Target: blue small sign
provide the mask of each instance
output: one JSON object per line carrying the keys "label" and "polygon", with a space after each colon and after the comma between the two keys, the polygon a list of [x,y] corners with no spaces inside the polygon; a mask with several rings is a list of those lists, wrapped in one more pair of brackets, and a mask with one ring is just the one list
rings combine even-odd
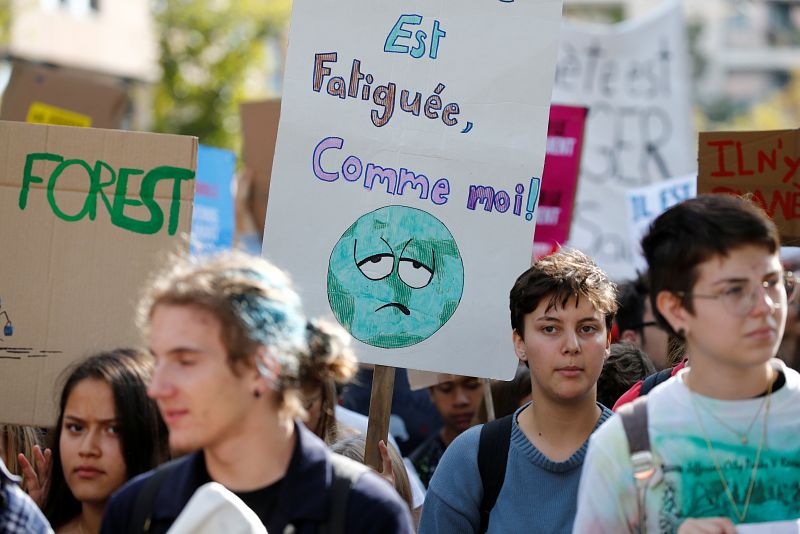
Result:
{"label": "blue small sign", "polygon": [[236,160],[235,154],[228,150],[199,145],[194,203],[190,244],[191,255],[209,255],[232,248],[235,228],[234,213],[234,201],[232,189]]}

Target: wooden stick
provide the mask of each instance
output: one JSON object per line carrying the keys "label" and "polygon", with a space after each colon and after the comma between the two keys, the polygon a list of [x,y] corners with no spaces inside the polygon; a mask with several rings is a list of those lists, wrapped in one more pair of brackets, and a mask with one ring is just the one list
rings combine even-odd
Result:
{"label": "wooden stick", "polygon": [[495,412],[494,408],[492,395],[491,390],[491,383],[490,379],[486,379],[484,383],[484,404],[487,418],[487,422],[495,420]]}
{"label": "wooden stick", "polygon": [[377,444],[381,440],[388,444],[388,432],[395,377],[395,367],[375,365],[374,370],[369,411],[368,428],[366,438],[364,464],[382,473],[383,464]]}

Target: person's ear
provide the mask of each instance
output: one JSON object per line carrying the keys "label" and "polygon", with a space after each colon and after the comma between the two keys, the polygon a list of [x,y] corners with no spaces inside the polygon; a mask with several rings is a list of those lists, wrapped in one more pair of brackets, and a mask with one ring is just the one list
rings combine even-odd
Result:
{"label": "person's ear", "polygon": [[262,345],[259,348],[255,356],[254,390],[259,392],[259,394],[263,393],[267,390],[277,390],[279,384],[277,384],[280,374],[280,363],[273,353],[266,347]]}
{"label": "person's ear", "polygon": [[656,297],[656,305],[659,312],[671,327],[674,332],[678,332],[683,331],[685,333],[687,328],[686,323],[688,312],[684,307],[682,298],[670,291],[661,290]]}
{"label": "person's ear", "polygon": [[527,362],[527,357],[525,343],[523,338],[516,329],[512,329],[512,342],[513,342],[516,355],[521,362]]}

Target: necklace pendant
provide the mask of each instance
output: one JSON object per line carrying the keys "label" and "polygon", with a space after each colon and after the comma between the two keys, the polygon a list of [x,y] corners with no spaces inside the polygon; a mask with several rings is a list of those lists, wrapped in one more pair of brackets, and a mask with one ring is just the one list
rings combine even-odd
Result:
{"label": "necklace pendant", "polygon": [[742,445],[747,445],[749,441],[747,436],[746,435],[744,436],[740,436],[740,440]]}

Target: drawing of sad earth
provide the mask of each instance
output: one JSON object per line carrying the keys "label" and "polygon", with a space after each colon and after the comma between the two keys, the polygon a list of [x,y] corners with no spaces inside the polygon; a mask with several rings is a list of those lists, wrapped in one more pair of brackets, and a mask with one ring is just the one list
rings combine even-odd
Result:
{"label": "drawing of sad earth", "polygon": [[329,303],[338,322],[358,340],[375,347],[390,349],[407,347],[423,341],[433,335],[451,318],[458,306],[463,292],[464,278],[463,263],[456,243],[451,233],[439,219],[422,210],[401,206],[386,206],[361,216],[344,233],[335,246],[330,257],[327,282]]}

